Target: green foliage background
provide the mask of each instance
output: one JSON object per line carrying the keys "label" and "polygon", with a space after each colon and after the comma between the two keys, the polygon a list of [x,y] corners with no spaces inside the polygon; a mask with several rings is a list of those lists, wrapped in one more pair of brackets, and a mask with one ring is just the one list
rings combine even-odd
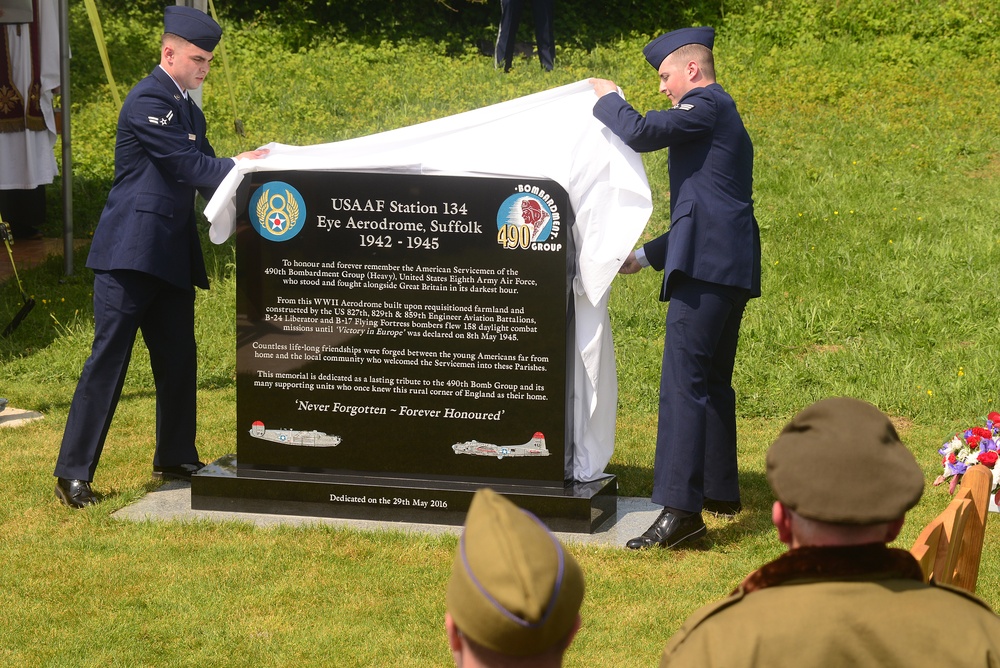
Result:
{"label": "green foliage background", "polygon": [[[741,479],[746,510],[735,523],[710,521],[710,544],[697,550],[637,553],[573,546],[589,577],[583,629],[567,665],[653,665],[665,639],[696,606],[725,595],[749,570],[782,551],[769,526],[771,495],[763,475],[765,449],[790,416],[813,400],[842,393],[871,401],[891,415],[931,482],[940,471],[935,449],[953,432],[975,424],[1000,404],[1000,320],[994,311],[1000,275],[1000,143],[996,104],[1000,97],[1000,5],[993,0],[793,0],[667,3],[557,2],[557,67],[551,74],[523,59],[505,76],[484,53],[495,38],[497,4],[462,0],[245,2],[219,6],[233,88],[228,88],[219,53],[203,94],[211,141],[221,156],[269,143],[308,144],[346,139],[434,119],[594,76],[613,78],[640,111],[666,105],[640,49],[652,35],[684,25],[714,24],[719,80],[735,97],[756,146],[755,195],[764,251],[763,297],[752,302],[744,320],[737,370]],[[72,393],[92,339],[91,283],[82,248],[73,275],[64,277],[59,257],[21,276],[38,305],[12,337],[0,340],[0,394],[47,415],[44,421],[0,433],[0,554],[8,568],[0,569],[0,665],[449,665],[439,621],[454,539],[319,528],[262,530],[234,524],[136,525],[114,521],[109,514],[148,492],[154,404],[147,354],[139,342],[95,485],[106,501],[83,513],[69,513],[53,500],[51,471]],[[644,272],[614,281],[611,310],[620,386],[616,451],[608,468],[626,497],[650,494],[664,306],[656,301],[660,275]],[[82,3],[71,3],[74,231],[81,240],[92,234],[111,183],[116,114]],[[214,288],[197,296],[200,400],[199,449],[206,460],[234,451],[235,388],[233,248],[203,243]],[[157,62],[162,2],[105,0],[98,2],[114,72],[123,94]],[[663,232],[669,220],[666,151],[643,156],[656,205],[644,239]],[[1000,606],[996,516],[992,517],[978,590],[995,608]],[[944,489],[929,486],[898,543],[905,547],[949,499]],[[0,286],[0,325],[20,308],[20,296],[9,282]],[[52,187],[47,233],[60,234],[59,193]],[[520,39],[531,42],[531,16],[523,17]],[[244,122],[246,138],[233,132],[234,115]]]}

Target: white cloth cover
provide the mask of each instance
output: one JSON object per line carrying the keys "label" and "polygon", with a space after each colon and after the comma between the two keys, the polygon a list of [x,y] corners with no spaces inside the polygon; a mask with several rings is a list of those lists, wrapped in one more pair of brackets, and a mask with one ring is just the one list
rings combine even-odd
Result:
{"label": "white cloth cover", "polygon": [[242,177],[249,172],[295,170],[360,171],[494,177],[529,177],[551,179],[565,188],[574,211],[578,272],[573,283],[576,313],[576,346],[574,399],[576,447],[571,465],[573,479],[587,482],[601,477],[614,449],[617,386],[613,345],[607,306],[612,279],[642,232],[653,208],[642,159],[593,117],[592,109],[597,98],[586,80],[569,85],[425,123],[335,143],[299,147],[273,143],[266,146],[271,152],[265,160],[240,160],[220,186],[204,212],[212,224],[210,236],[214,243],[222,243],[234,233],[236,214],[235,194]]}
{"label": "white cloth cover", "polygon": [[[60,63],[58,17],[58,3],[54,0],[39,0],[39,23],[41,99],[40,103],[47,130],[0,133],[0,190],[30,190],[53,181],[58,172],[54,151],[57,134],[52,103],[55,89],[60,86]],[[23,97],[27,95],[31,82],[31,42],[27,24],[0,24],[0,30],[7,30],[11,80]]]}

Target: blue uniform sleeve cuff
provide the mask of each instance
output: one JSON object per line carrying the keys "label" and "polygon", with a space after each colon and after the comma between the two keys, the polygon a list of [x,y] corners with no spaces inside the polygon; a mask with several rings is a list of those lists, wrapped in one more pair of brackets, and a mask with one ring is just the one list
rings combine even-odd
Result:
{"label": "blue uniform sleeve cuff", "polygon": [[638,247],[640,248],[635,249],[635,258],[643,268],[647,268],[651,266],[651,265],[647,258],[643,247]]}

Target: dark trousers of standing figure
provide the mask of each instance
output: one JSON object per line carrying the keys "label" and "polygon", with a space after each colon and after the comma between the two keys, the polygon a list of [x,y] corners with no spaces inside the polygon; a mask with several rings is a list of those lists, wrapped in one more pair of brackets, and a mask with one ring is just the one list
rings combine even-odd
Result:
{"label": "dark trousers of standing figure", "polygon": [[40,237],[39,228],[44,225],[46,217],[46,197],[44,185],[40,185],[35,188],[24,190],[0,190],[0,217],[10,225],[12,233],[15,239],[34,239]]}
{"label": "dark trousers of standing figure", "polygon": [[86,362],[73,398],[54,475],[62,478],[92,481],[123,386],[137,332],[141,332],[149,352],[156,393],[156,444],[153,466],[172,466],[199,460],[195,446],[197,357],[194,335],[194,290],[179,288],[145,273],[127,270],[95,271],[94,300],[95,335],[91,354]]}
{"label": "dark trousers of standing figure", "polygon": [[[501,20],[495,52],[495,63],[498,68],[502,63],[505,72],[510,70],[515,52],[516,37],[525,0],[501,0]],[[532,1],[535,27],[535,38],[541,64],[546,71],[551,71],[554,65],[555,49],[553,22],[554,0],[536,0]]]}
{"label": "dark trousers of standing figure", "polygon": [[680,511],[699,512],[704,498],[735,502],[740,500],[737,458],[735,393],[732,382],[741,319],[748,299],[748,291],[683,277],[672,290],[667,315],[652,499],[654,503]]}

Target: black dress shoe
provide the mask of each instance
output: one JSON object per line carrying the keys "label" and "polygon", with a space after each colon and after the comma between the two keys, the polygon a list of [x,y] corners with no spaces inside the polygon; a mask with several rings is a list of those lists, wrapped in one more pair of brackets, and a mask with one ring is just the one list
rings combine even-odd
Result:
{"label": "black dress shoe", "polygon": [[172,466],[154,466],[152,475],[154,479],[190,481],[193,474],[205,467],[205,464],[201,462],[193,462]]}
{"label": "black dress shoe", "polygon": [[741,502],[721,501],[705,498],[703,501],[703,510],[718,517],[727,518],[733,518],[742,510],[742,506]]}
{"label": "black dress shoe", "polygon": [[685,517],[679,517],[665,508],[654,522],[644,534],[627,542],[626,547],[634,550],[657,546],[671,548],[685,541],[693,541],[703,536],[708,532],[700,513],[695,513]]}
{"label": "black dress shoe", "polygon": [[64,504],[73,508],[81,508],[98,503],[99,500],[92,490],[88,481],[82,480],[69,480],[57,477],[57,483],[55,487],[55,493],[57,497]]}

